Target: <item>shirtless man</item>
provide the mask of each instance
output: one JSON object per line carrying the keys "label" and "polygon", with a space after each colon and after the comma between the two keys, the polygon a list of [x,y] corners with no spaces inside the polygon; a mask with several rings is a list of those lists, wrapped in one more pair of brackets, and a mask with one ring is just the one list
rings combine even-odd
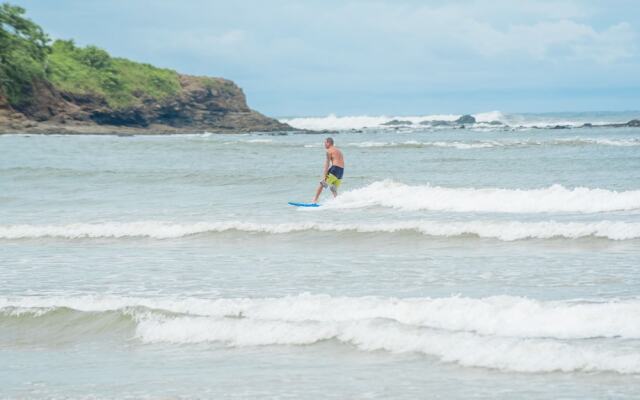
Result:
{"label": "shirtless man", "polygon": [[317,203],[322,190],[329,187],[334,197],[337,197],[337,189],[340,185],[343,176],[344,168],[344,160],[342,152],[338,148],[334,146],[334,142],[333,138],[329,137],[325,139],[324,145],[326,150],[327,150],[323,173],[323,178],[317,190],[313,203]]}

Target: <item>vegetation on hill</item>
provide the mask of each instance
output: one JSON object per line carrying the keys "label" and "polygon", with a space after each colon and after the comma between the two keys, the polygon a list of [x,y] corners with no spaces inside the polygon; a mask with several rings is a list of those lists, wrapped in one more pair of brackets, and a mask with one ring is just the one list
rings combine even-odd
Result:
{"label": "vegetation on hill", "polygon": [[25,9],[4,3],[0,5],[0,95],[4,95],[10,104],[16,105],[27,101],[31,93],[31,85],[34,79],[44,79],[46,75],[45,69],[47,57],[50,51],[48,44],[49,38],[38,25],[23,17]]}
{"label": "vegetation on hill", "polygon": [[157,68],[147,64],[133,62],[122,58],[112,58],[106,51],[94,46],[88,46],[83,48],[75,46],[72,40],[56,40],[51,47],[51,52],[48,58],[47,77],[58,89],[65,92],[83,94],[88,93],[101,95],[112,108],[120,108],[135,105],[140,99],[147,98],[159,100],[178,93],[180,89],[179,76],[174,70]]}
{"label": "vegetation on hill", "polygon": [[29,101],[33,94],[32,83],[38,79],[48,81],[61,91],[76,94],[88,94],[102,96],[108,105],[115,109],[136,105],[144,100],[160,100],[180,92],[179,74],[173,70],[157,68],[150,65],[112,57],[105,51],[95,46],[77,47],[72,40],[57,40],[51,44],[49,38],[37,24],[24,17],[25,12],[23,8],[4,3],[0,7],[0,94],[4,94],[10,105],[17,106]]}

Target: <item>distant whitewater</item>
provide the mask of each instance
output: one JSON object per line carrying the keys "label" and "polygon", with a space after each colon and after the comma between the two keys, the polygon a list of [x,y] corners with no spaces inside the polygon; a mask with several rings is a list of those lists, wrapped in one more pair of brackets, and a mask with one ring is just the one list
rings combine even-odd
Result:
{"label": "distant whitewater", "polygon": [[[462,123],[456,125],[477,130],[501,130],[510,128],[519,129],[544,128],[576,128],[586,126],[594,126],[612,124],[624,124],[640,115],[633,112],[588,114],[584,113],[520,114],[509,114],[498,111],[470,114],[475,119],[475,123]],[[444,129],[456,126],[455,122],[460,120],[463,114],[433,114],[404,116],[400,115],[393,116],[389,115],[375,116],[362,115],[356,116],[338,116],[333,113],[323,117],[303,117],[281,118],[280,122],[286,123],[297,129],[322,130],[339,130],[380,129]]]}
{"label": "distant whitewater", "polygon": [[[409,123],[404,125],[418,125],[424,122],[442,121],[453,122],[457,120],[462,115],[450,114],[439,114],[419,116],[337,116],[333,113],[325,117],[312,117],[286,118],[279,120],[297,128],[302,129],[323,130],[321,129],[338,130],[358,129],[371,128],[379,128],[392,121],[400,121]],[[498,111],[483,113],[474,115],[478,122],[484,122],[488,123],[494,121],[504,122],[506,118],[504,114]]]}

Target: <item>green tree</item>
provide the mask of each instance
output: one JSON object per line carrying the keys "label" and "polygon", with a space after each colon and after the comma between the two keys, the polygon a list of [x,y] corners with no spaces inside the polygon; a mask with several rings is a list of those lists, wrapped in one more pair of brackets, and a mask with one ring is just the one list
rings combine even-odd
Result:
{"label": "green tree", "polygon": [[24,17],[25,12],[23,8],[3,2],[0,6],[0,92],[6,96],[11,104],[17,104],[27,99],[34,78],[44,78],[45,74],[47,56],[50,51],[48,36],[44,33],[41,27]]}
{"label": "green tree", "polygon": [[78,49],[79,61],[88,66],[92,68],[99,69],[106,69],[111,66],[111,60],[110,56],[106,51],[95,46],[90,45],[82,49]]}

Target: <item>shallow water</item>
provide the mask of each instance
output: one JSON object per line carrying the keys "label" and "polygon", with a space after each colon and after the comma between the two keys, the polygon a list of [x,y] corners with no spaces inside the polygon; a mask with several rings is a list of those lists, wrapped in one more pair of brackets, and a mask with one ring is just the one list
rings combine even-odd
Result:
{"label": "shallow water", "polygon": [[369,129],[332,134],[346,157],[345,179],[338,200],[323,197],[320,209],[296,209],[286,201],[310,201],[322,169],[322,136],[309,134],[288,135],[84,136],[0,135],[0,187],[0,352],[4,373],[0,375],[0,397],[39,398],[62,397],[121,398],[159,397],[406,398],[635,398],[640,390],[640,130],[628,128],[553,129]]}

